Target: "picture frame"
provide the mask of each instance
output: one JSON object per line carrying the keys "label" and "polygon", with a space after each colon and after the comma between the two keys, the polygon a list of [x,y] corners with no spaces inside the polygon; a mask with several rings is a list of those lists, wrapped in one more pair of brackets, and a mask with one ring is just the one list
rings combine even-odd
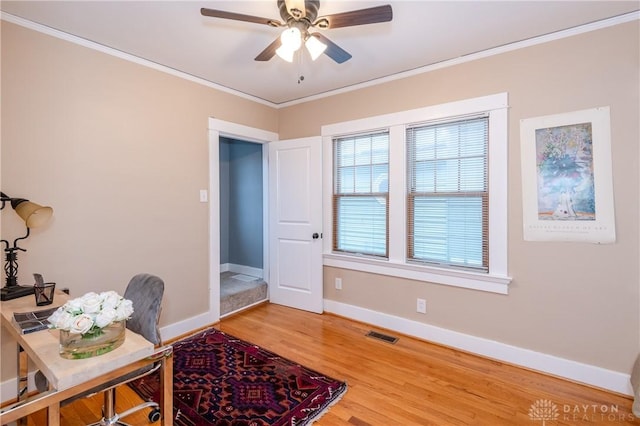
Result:
{"label": "picture frame", "polygon": [[522,187],[523,205],[523,228],[525,241],[565,241],[599,243],[612,243],[616,240],[612,173],[610,124],[610,110],[608,106],[559,114],[523,119],[520,123]]}

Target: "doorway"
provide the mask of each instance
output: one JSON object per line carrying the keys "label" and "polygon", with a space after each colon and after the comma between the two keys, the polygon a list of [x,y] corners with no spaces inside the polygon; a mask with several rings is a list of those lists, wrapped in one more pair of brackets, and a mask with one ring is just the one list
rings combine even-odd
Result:
{"label": "doorway", "polygon": [[220,137],[219,149],[220,245],[220,315],[224,316],[264,301],[268,299],[268,287],[264,272],[263,238],[265,225],[263,219],[264,202],[263,195],[263,145],[228,137]]}
{"label": "doorway", "polygon": [[[264,130],[209,117],[209,162],[210,166],[209,181],[210,196],[209,245],[210,258],[209,265],[209,310],[202,319],[210,324],[220,320],[221,241],[220,200],[220,138],[226,138],[255,143],[262,147],[262,172],[263,192],[262,225],[263,275],[269,287],[267,300],[288,306],[319,312],[322,308],[322,225],[321,221],[322,175],[322,154],[311,147],[321,147],[321,139],[317,137],[297,140],[279,141],[278,134]],[[299,240],[299,247],[306,246],[308,257],[299,261],[305,268],[291,262],[285,251],[295,245],[295,240]],[[283,219],[285,224],[292,221],[301,223],[299,236],[281,236],[278,225]],[[303,151],[307,153],[301,157],[308,166],[299,170],[300,162],[295,160]],[[295,182],[306,182],[292,193],[289,184]],[[302,221],[295,218],[305,211],[312,214]],[[279,295],[279,300],[272,300],[275,294]],[[282,188],[278,183],[288,183]],[[290,170],[289,165],[293,167],[297,172]],[[286,212],[285,217],[278,213]]]}
{"label": "doorway", "polygon": [[[220,138],[228,138],[257,143],[262,146],[263,158],[262,171],[267,169],[268,151],[267,146],[270,141],[278,140],[278,135],[275,133],[213,118],[209,118],[209,156],[210,172],[209,177],[210,201],[209,214],[210,212],[209,230],[210,234],[209,245],[210,258],[209,263],[209,310],[204,320],[210,323],[216,323],[220,318],[220,282],[221,274],[220,237],[221,233],[220,224],[220,170],[219,166]],[[269,254],[266,245],[268,241],[267,229],[265,226],[262,234],[263,248],[263,277],[269,277]],[[267,177],[263,175],[263,199],[267,199]],[[263,223],[267,223],[267,206],[263,206]]]}

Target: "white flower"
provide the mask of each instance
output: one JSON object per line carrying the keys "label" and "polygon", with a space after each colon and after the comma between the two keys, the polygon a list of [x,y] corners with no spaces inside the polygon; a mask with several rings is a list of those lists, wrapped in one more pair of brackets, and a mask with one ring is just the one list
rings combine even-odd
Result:
{"label": "white flower", "polygon": [[73,321],[73,315],[64,309],[64,307],[60,307],[47,319],[55,328],[64,329],[68,329],[71,325]]}
{"label": "white flower", "polygon": [[83,334],[90,330],[94,326],[94,322],[91,316],[87,314],[82,314],[75,316],[69,330],[70,333]]}
{"label": "white flower", "polygon": [[94,293],[89,293],[82,297],[82,311],[87,314],[99,312],[101,308],[102,304],[102,298],[98,294]]}
{"label": "white flower", "polygon": [[83,299],[81,298],[77,298],[75,299],[69,300],[64,306],[64,307],[66,311],[74,314],[78,314],[84,312],[82,311]]}
{"label": "white flower", "polygon": [[127,299],[123,299],[116,309],[116,321],[119,321],[127,319],[132,315],[133,311],[133,306],[131,301]]}
{"label": "white flower", "polygon": [[102,309],[115,309],[118,304],[120,303],[121,297],[117,292],[113,291],[108,291],[99,294],[102,299]]}
{"label": "white flower", "polygon": [[117,317],[116,310],[112,308],[106,308],[97,314],[95,318],[95,325],[100,328],[102,328],[112,323]]}
{"label": "white flower", "polygon": [[116,321],[122,321],[130,318],[133,312],[133,306],[131,301],[123,298],[114,291],[107,291],[99,294],[92,292],[87,293],[81,297],[70,300],[54,312],[48,319],[52,327],[67,331],[74,333],[84,334],[93,328],[103,328],[111,324]]}

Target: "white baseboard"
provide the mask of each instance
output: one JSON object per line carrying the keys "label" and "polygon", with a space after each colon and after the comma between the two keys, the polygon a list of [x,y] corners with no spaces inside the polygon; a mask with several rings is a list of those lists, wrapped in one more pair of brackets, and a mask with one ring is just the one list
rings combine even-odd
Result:
{"label": "white baseboard", "polygon": [[229,263],[220,265],[220,271],[225,272],[230,271],[239,274],[243,274],[252,276],[260,278],[264,278],[264,274],[263,270],[264,269]]}
{"label": "white baseboard", "polygon": [[[630,383],[630,375],[514,346],[458,332],[355,306],[325,299],[324,304],[325,311],[421,339],[456,348],[490,358],[506,362],[612,391],[632,397],[633,393]],[[162,340],[170,340],[216,322],[209,313],[204,313],[161,328]],[[6,401],[15,398],[17,390],[17,379],[10,379],[0,383],[0,401]],[[29,388],[34,389],[33,372],[29,372]]]}
{"label": "white baseboard", "polygon": [[630,375],[579,362],[510,345],[487,339],[457,332],[427,324],[359,307],[325,299],[324,304],[324,310],[328,312],[421,339],[433,342],[538,371],[560,377],[627,395],[634,395],[630,383]]}
{"label": "white baseboard", "polygon": [[[0,383],[0,401],[4,402],[15,399],[17,395],[17,378],[13,378]],[[34,382],[35,371],[31,372],[31,370],[28,374],[28,386],[30,390],[35,389],[35,380]]]}
{"label": "white baseboard", "polygon": [[168,341],[192,332],[206,326],[212,325],[218,321],[218,319],[213,319],[210,313],[207,312],[160,328],[161,337],[163,341]]}

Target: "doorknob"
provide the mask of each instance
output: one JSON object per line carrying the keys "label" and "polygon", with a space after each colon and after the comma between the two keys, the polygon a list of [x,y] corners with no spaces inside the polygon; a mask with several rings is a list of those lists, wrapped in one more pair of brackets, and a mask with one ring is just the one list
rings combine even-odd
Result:
{"label": "doorknob", "polygon": [[313,239],[317,239],[319,238],[319,234],[318,233],[314,233],[312,236]]}

